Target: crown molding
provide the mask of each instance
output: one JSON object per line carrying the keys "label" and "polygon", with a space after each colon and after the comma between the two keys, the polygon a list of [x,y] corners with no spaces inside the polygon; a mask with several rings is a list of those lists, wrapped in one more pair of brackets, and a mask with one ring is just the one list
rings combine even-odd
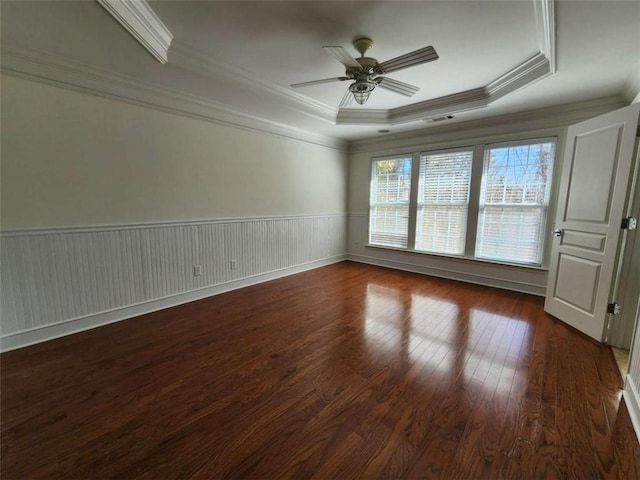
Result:
{"label": "crown molding", "polygon": [[519,65],[486,86],[409,105],[388,110],[380,110],[340,109],[335,123],[339,125],[368,125],[373,124],[390,126],[430,118],[441,115],[461,113],[462,112],[486,107],[491,103],[515,91],[525,87],[550,74],[550,63],[546,56],[541,52]]}
{"label": "crown molding", "polygon": [[341,108],[336,118],[336,125],[391,125],[390,114],[391,110],[381,109],[369,109],[365,110],[349,108]]}
{"label": "crown molding", "polygon": [[167,63],[167,54],[173,38],[172,34],[151,8],[145,0],[97,0],[97,2],[111,15],[142,45],[162,64]]}
{"label": "crown molding", "polygon": [[462,141],[466,142],[498,135],[508,135],[520,132],[528,132],[553,129],[562,129],[567,126],[625,106],[627,102],[620,96],[610,96],[591,100],[530,110],[480,119],[428,128],[395,134],[352,141],[350,145],[350,153],[375,152],[384,153],[385,150],[414,148],[420,146],[432,146],[439,143]]}
{"label": "crown molding", "polygon": [[485,88],[478,88],[429,100],[406,106],[393,109],[391,115],[392,124],[396,124],[425,119],[427,117],[432,117],[452,112],[452,111],[459,112],[486,107],[490,100]]}
{"label": "crown molding", "polygon": [[[144,0],[96,0],[131,32],[155,57],[188,74],[196,74],[208,79],[228,81],[260,96],[277,100],[282,106],[317,120],[335,125],[392,126],[486,107],[494,101],[555,72],[555,0],[534,0],[535,20],[540,52],[485,86],[392,109],[372,109],[336,108],[280,85],[258,78],[252,73],[209,56],[187,44],[172,40],[172,35]],[[49,80],[99,95],[106,96],[219,122],[277,134],[342,149],[346,142],[293,127],[288,127],[244,113],[228,105],[156,86],[109,72],[48,55],[25,54],[23,50],[3,60],[5,70],[43,81]]]}
{"label": "crown molding", "polygon": [[338,109],[274,83],[261,79],[256,78],[256,75],[248,71],[213,58],[182,42],[175,41],[169,54],[170,64],[191,72],[210,78],[222,78],[230,79],[236,84],[240,84],[253,91],[276,98],[298,111],[317,119],[334,124]]}
{"label": "crown molding", "polygon": [[484,88],[490,103],[515,91],[525,87],[550,74],[550,62],[546,55],[541,52],[492,82]]}
{"label": "crown molding", "polygon": [[194,95],[175,91],[135,79],[110,71],[80,63],[48,53],[4,47],[2,51],[2,62],[0,70],[5,74],[132,104],[224,125],[241,128],[293,139],[341,150],[347,150],[347,141],[281,124],[241,112],[227,105]]}
{"label": "crown molding", "polygon": [[555,21],[555,0],[534,0],[534,7],[537,35],[538,33],[538,42],[540,51],[549,61],[549,73],[555,73],[556,69],[556,44]]}
{"label": "crown molding", "polygon": [[529,85],[555,72],[556,43],[555,38],[555,0],[533,0],[537,35],[540,52],[485,86],[388,110],[373,110],[340,108],[336,120],[337,125],[372,125],[390,126],[449,114],[454,114],[484,107],[505,96]]}

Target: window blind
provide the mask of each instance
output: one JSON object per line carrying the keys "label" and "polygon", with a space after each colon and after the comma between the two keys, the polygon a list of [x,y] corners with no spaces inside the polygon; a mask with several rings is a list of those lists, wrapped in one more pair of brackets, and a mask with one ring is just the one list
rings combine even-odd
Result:
{"label": "window blind", "polygon": [[476,257],[516,263],[541,265],[547,215],[550,193],[555,147],[555,142],[545,142],[485,149],[485,153],[476,245]]}
{"label": "window blind", "polygon": [[418,207],[417,213],[415,246],[416,250],[448,254],[459,255],[464,253],[473,154],[473,150],[460,151],[435,154],[421,154],[419,174]]}
{"label": "window blind", "polygon": [[406,248],[408,241],[409,201],[411,182],[411,157],[403,157],[399,158],[373,160],[370,199],[370,205],[369,244]]}

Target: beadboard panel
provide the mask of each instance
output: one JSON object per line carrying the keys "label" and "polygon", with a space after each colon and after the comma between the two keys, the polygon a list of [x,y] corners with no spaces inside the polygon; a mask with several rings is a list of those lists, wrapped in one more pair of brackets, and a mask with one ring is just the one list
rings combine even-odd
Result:
{"label": "beadboard panel", "polygon": [[140,255],[141,249],[141,231],[126,230],[7,236],[3,236],[0,247],[2,253],[0,301],[1,326],[3,334],[37,327],[60,321],[143,301],[145,297],[145,286],[143,282],[143,260]]}
{"label": "beadboard panel", "polygon": [[145,299],[153,299],[187,291],[198,287],[198,277],[193,277],[193,266],[199,265],[197,226],[193,225],[177,225],[171,226],[145,229],[141,230],[142,242],[142,259],[144,267]]}
{"label": "beadboard panel", "polygon": [[[92,228],[5,232],[0,243],[0,308],[2,336],[6,337],[64,322],[71,322],[123,308],[232,282],[242,287],[241,280],[337,258],[343,258],[346,252],[346,217],[342,215],[283,217]],[[202,276],[193,276],[194,265],[202,266]],[[231,269],[231,259],[236,260],[237,268]]]}
{"label": "beadboard panel", "polygon": [[547,282],[547,270],[541,269],[507,265],[471,259],[457,258],[391,249],[366,246],[368,239],[368,216],[364,214],[349,214],[348,219],[348,247],[347,258],[353,261],[403,270],[472,283],[495,287],[537,295],[544,296]]}

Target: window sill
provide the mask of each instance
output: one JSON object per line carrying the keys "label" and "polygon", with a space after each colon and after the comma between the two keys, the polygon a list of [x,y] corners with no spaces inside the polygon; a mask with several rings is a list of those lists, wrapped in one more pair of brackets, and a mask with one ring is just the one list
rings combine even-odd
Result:
{"label": "window sill", "polygon": [[547,266],[523,264],[504,262],[460,255],[461,256],[434,253],[421,251],[413,249],[402,248],[364,243],[365,248],[385,250],[429,257],[433,257],[439,259],[450,260],[462,263],[477,263],[493,265],[504,266],[529,270],[546,271],[550,270]]}

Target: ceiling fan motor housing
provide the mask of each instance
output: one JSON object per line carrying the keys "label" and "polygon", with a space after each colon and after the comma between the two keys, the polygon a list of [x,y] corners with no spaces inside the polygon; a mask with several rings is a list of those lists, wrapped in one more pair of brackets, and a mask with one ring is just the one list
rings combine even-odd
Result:
{"label": "ceiling fan motor housing", "polygon": [[366,51],[373,47],[373,41],[369,38],[363,37],[365,38],[359,38],[353,41],[353,48],[360,53],[363,58],[364,56]]}
{"label": "ceiling fan motor housing", "polygon": [[356,59],[356,60],[364,69],[369,70],[373,69],[378,63],[376,59],[369,57],[361,57]]}

